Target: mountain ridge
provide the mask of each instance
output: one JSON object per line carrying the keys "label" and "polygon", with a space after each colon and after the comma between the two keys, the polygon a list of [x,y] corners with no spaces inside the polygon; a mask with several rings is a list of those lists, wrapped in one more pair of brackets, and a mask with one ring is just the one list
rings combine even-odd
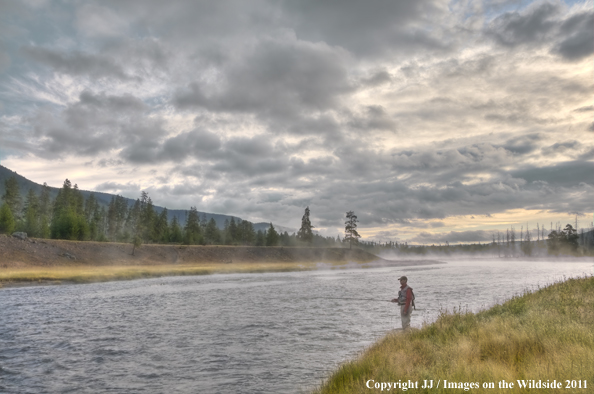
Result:
{"label": "mountain ridge", "polygon": [[[31,180],[4,166],[0,165],[0,200],[5,191],[5,181],[14,175],[19,185],[20,194],[24,198],[29,189],[33,189],[34,192],[39,195],[43,186]],[[236,222],[245,220],[237,216],[197,211],[201,219],[205,215],[207,222],[213,217],[219,229],[223,229],[225,221],[234,218]],[[110,201],[117,195],[103,192],[84,190],[79,190],[86,200],[92,194],[101,206],[108,208]],[[189,210],[167,209],[169,223],[175,216],[180,224],[185,224]],[[268,229],[271,223],[267,222],[252,223],[255,231],[259,230],[263,231]],[[289,234],[297,230],[287,227],[273,224],[277,232],[282,232],[287,231]],[[61,187],[54,187],[48,185],[50,189],[50,196],[53,201],[57,195]],[[123,197],[126,201],[129,207],[133,205],[136,200],[127,197]],[[154,205],[155,210],[159,215],[165,207]]]}

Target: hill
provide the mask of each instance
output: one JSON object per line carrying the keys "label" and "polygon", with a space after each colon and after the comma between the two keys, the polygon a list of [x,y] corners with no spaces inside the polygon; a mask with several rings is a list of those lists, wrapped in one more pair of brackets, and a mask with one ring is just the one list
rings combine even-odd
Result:
{"label": "hill", "polygon": [[[1,165],[0,166],[0,198],[5,192],[5,181],[14,176],[18,183],[21,196],[25,196],[27,192],[31,189],[38,195],[41,193],[42,185],[36,183]],[[225,221],[234,218],[236,222],[243,220],[241,217],[198,211],[200,217],[205,216],[208,222],[212,217],[216,223],[218,228],[223,229]],[[100,205],[107,208],[110,202],[115,195],[107,193],[92,191],[80,190],[86,200],[92,193]],[[188,210],[180,210],[168,209],[168,220],[171,222],[175,216],[181,224],[186,222]],[[263,231],[269,229],[269,223],[265,222],[252,223],[255,231],[261,230]],[[296,230],[290,228],[274,224],[276,230],[280,232],[286,231],[290,234]],[[56,197],[61,187],[50,187],[50,195],[53,200]],[[129,207],[134,204],[135,199],[126,198],[124,197]],[[161,213],[164,207],[156,205],[153,207],[157,213]]]}

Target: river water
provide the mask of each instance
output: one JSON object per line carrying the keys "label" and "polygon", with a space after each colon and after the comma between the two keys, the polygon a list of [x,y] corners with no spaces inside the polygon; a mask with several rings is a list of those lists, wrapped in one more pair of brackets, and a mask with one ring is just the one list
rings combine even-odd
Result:
{"label": "river water", "polygon": [[353,357],[391,330],[401,325],[396,305],[386,301],[396,296],[399,275],[407,275],[415,293],[418,311],[413,314],[412,325],[418,327],[435,320],[441,309],[460,308],[478,311],[520,293],[569,277],[593,275],[593,261],[552,262],[453,260],[441,265],[363,269],[340,269],[282,273],[236,274],[162,278],[108,283],[0,289],[0,393],[298,393],[310,391],[341,363]]}

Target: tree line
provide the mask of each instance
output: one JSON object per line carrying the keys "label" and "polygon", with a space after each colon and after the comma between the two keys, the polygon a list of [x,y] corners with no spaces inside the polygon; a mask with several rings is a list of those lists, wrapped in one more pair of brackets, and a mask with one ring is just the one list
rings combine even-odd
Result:
{"label": "tree line", "polygon": [[581,228],[581,236],[573,225],[567,224],[563,229],[558,222],[557,227],[547,230],[541,225],[537,226],[538,233],[536,237],[529,231],[524,232],[523,226],[518,234],[513,226],[504,232],[497,231],[497,236],[493,235],[493,241],[481,243],[450,244],[447,240],[444,244],[418,245],[409,245],[406,241],[401,243],[390,241],[383,242],[369,241],[359,241],[359,247],[372,253],[379,253],[389,251],[399,254],[428,255],[432,254],[441,255],[470,254],[495,257],[510,258],[541,256],[551,255],[556,256],[564,255],[577,256],[594,256],[594,229],[585,230]]}
{"label": "tree line", "polygon": [[120,195],[113,196],[107,207],[100,204],[92,193],[85,199],[77,186],[66,179],[56,197],[52,201],[49,187],[45,182],[38,195],[31,188],[23,199],[16,178],[12,177],[5,181],[5,190],[0,207],[0,233],[26,232],[29,237],[108,242],[131,242],[136,247],[144,243],[170,243],[192,245],[308,246],[319,247],[351,247],[355,245],[375,254],[387,249],[403,254],[441,254],[468,253],[489,254],[500,257],[513,257],[543,255],[594,255],[594,230],[578,235],[577,225],[568,224],[562,229],[559,223],[548,231],[538,223],[535,240],[532,231],[522,226],[519,235],[513,226],[504,233],[497,232],[491,243],[450,245],[447,241],[444,245],[407,245],[409,243],[361,241],[357,228],[358,219],[353,211],[347,211],[343,238],[325,237],[314,232],[310,217],[310,208],[306,207],[298,233],[278,232],[271,223],[267,231],[255,230],[251,222],[233,218],[226,220],[222,229],[218,227],[213,217],[209,220],[194,207],[187,211],[186,222],[181,224],[176,215],[169,221],[167,207],[158,213],[147,192],[143,191],[138,199],[131,205]]}
{"label": "tree line", "polygon": [[107,207],[101,205],[92,193],[85,199],[77,185],[66,179],[54,200],[50,196],[50,188],[45,182],[39,194],[30,189],[23,200],[16,177],[11,177],[5,181],[5,192],[2,198],[3,203],[0,207],[0,233],[26,232],[29,237],[104,242],[129,242],[134,245],[134,249],[144,243],[170,243],[192,245],[242,245],[265,246],[293,246],[336,247],[356,243],[359,236],[356,230],[356,216],[351,212],[347,213],[349,228],[346,232],[344,239],[322,236],[313,232],[314,227],[311,223],[309,207],[305,209],[301,227],[297,234],[277,231],[271,223],[267,231],[255,230],[251,222],[233,218],[226,220],[221,230],[213,217],[209,220],[194,207],[187,211],[186,223],[181,223],[175,215],[170,222],[167,207],[158,213],[147,192],[143,191],[138,199],[131,206],[125,198],[119,195],[113,196]]}

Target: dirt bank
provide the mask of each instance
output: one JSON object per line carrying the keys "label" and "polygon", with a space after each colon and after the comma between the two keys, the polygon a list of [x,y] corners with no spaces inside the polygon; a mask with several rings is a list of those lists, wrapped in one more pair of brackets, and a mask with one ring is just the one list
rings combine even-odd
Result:
{"label": "dirt bank", "polygon": [[436,263],[433,261],[392,261],[383,259],[359,249],[327,248],[267,247],[243,246],[191,246],[148,244],[136,249],[132,256],[132,244],[68,241],[63,240],[33,239],[21,240],[10,236],[0,235],[0,268],[73,266],[87,265],[92,266],[115,266],[196,264],[205,263],[253,263],[280,262],[288,263],[295,262],[318,262],[333,263],[340,262],[371,263],[375,265],[415,265]]}

